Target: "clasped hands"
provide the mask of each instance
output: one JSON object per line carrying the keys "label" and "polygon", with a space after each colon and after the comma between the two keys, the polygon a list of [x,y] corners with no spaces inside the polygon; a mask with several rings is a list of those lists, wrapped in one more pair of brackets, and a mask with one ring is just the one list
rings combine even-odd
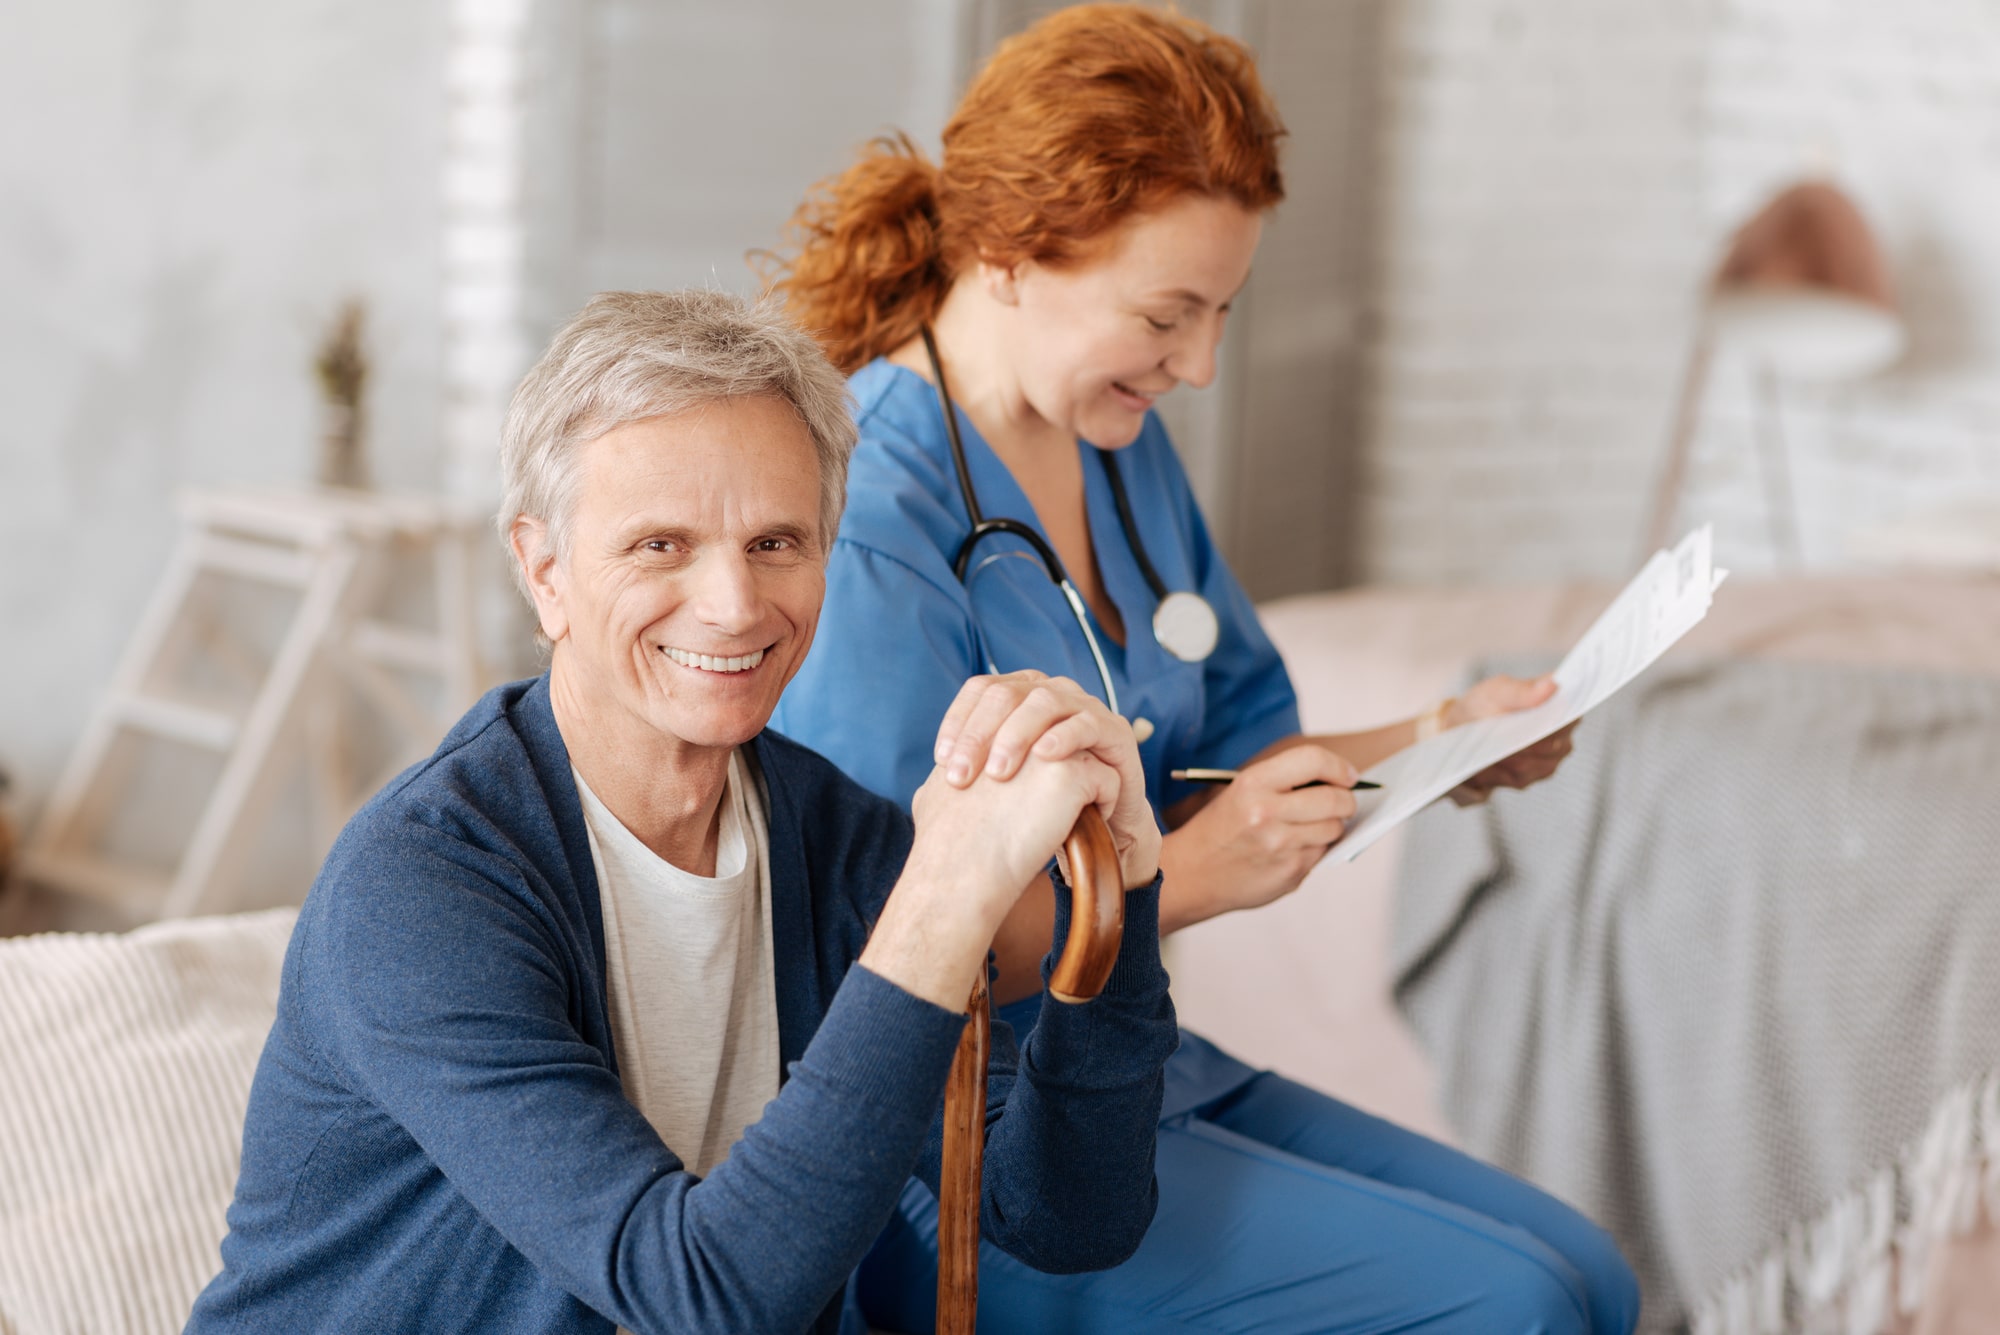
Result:
{"label": "clasped hands", "polygon": [[964,684],[940,726],[934,753],[936,767],[912,800],[915,839],[903,872],[883,911],[860,962],[925,999],[956,1008],[1007,913],[1064,842],[1083,808],[1094,804],[1105,819],[1118,853],[1125,889],[1151,884],[1159,868],[1162,837],[1146,794],[1136,739],[1129,724],[1071,680],[1026,671],[972,678]]}

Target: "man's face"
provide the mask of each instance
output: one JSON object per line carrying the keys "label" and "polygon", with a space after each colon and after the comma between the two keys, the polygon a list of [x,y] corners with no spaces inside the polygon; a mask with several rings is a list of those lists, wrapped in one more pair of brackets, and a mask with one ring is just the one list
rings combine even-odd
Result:
{"label": "man's face", "polygon": [[824,593],[827,536],[819,533],[820,478],[811,435],[790,404],[777,396],[724,399],[687,413],[623,425],[584,445],[566,560],[546,562],[531,580],[545,633],[557,644],[558,663],[586,710],[607,723],[640,722],[672,741],[708,748],[735,747],[760,733],[811,644]]}

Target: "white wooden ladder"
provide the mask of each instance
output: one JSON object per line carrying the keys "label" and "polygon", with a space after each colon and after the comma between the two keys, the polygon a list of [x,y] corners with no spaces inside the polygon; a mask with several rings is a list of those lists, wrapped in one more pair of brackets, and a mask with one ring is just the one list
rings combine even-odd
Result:
{"label": "white wooden ladder", "polygon": [[[296,760],[309,763],[319,850],[385,774],[370,774],[359,788],[347,772],[337,684],[370,702],[399,740],[391,772],[428,751],[484,687],[474,622],[472,544],[484,521],[441,500],[322,489],[311,491],[204,490],[181,496],[182,534],[104,695],[82,734],[25,850],[20,870],[27,879],[108,902],[131,918],[174,917],[225,907],[265,802]],[[218,755],[221,767],[172,868],[136,863],[100,847],[119,820],[137,738],[161,739]],[[192,699],[170,679],[191,635],[256,675],[256,660],[197,613],[197,586],[203,579],[284,588],[296,599],[249,699]],[[421,629],[373,615],[389,583],[412,560],[430,562],[435,624]],[[410,676],[431,681],[428,693],[409,690]]]}

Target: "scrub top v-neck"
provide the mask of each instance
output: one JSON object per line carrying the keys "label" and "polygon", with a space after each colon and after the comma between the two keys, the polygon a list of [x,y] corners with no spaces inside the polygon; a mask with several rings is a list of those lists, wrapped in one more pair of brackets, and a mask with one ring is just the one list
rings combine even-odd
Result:
{"label": "scrub top v-neck", "polygon": [[[965,680],[988,669],[1031,666],[1099,688],[1082,636],[1040,564],[1012,561],[1019,598],[974,608],[951,563],[970,526],[935,396],[927,380],[879,359],[850,380],[861,437],[850,467],[845,515],[828,565],[826,596],[814,644],[775,712],[771,726],[827,756],[863,785],[906,806],[932,771],[936,729]],[[1155,725],[1140,751],[1149,796],[1158,812],[1195,788],[1168,779],[1170,768],[1240,765],[1270,744],[1300,732],[1295,696],[1283,666],[1241,588],[1216,552],[1177,457],[1158,419],[1149,413],[1139,436],[1118,458],[1141,538],[1167,588],[1198,590],[1216,610],[1221,635],[1211,656],[1189,664],[1160,649],[1149,630],[1154,597],[1123,537],[1106,475],[1093,447],[1082,444],[1088,521],[1104,587],[1127,624],[1123,649],[1097,629],[1124,715]],[[1162,1118],[1169,1118],[1220,1099],[1255,1076],[1253,1069],[1185,1030],[1180,1049],[1166,1066]],[[960,413],[967,462],[983,511],[1041,527],[1013,475]],[[1038,1013],[1039,996],[1000,1009],[1000,1016],[1026,1035]]]}
{"label": "scrub top v-neck", "polygon": [[[1005,671],[1032,666],[1102,693],[1085,641],[1044,571],[1026,561],[1001,562],[1015,598],[980,596],[978,607],[952,571],[951,560],[970,528],[934,393],[926,380],[905,368],[877,359],[849,381],[861,435],[849,473],[846,511],[827,571],[827,592],[813,648],[781,701],[772,726],[825,754],[866,786],[905,805],[930,772],[937,726],[964,681],[993,665]],[[1155,599],[1126,541],[1097,449],[1080,442],[1089,529],[1104,589],[1127,626],[1121,648],[1090,615],[1126,717],[1149,719],[1155,731],[1140,749],[1151,799],[1161,809],[1193,789],[1167,779],[1169,768],[1236,765],[1299,729],[1295,693],[1247,598],[1214,548],[1177,458],[1157,418],[1149,413],[1138,439],[1118,456],[1141,538],[1167,587],[1198,590],[1214,606],[1222,627],[1217,649],[1204,663],[1185,663],[1162,650],[1149,631]],[[1012,473],[961,412],[959,422],[973,484],[986,514],[1011,517],[1046,534]]]}

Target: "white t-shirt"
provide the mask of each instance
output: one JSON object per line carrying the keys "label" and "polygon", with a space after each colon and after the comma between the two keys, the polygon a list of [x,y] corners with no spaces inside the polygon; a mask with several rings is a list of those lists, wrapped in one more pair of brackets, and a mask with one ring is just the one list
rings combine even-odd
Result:
{"label": "white t-shirt", "polygon": [[624,1091],[690,1172],[706,1177],[779,1092],[780,1059],[771,924],[768,828],[760,789],[740,750],[732,755],[722,802],[715,877],[688,874],[648,849],[576,775],[600,893],[610,1016]]}

